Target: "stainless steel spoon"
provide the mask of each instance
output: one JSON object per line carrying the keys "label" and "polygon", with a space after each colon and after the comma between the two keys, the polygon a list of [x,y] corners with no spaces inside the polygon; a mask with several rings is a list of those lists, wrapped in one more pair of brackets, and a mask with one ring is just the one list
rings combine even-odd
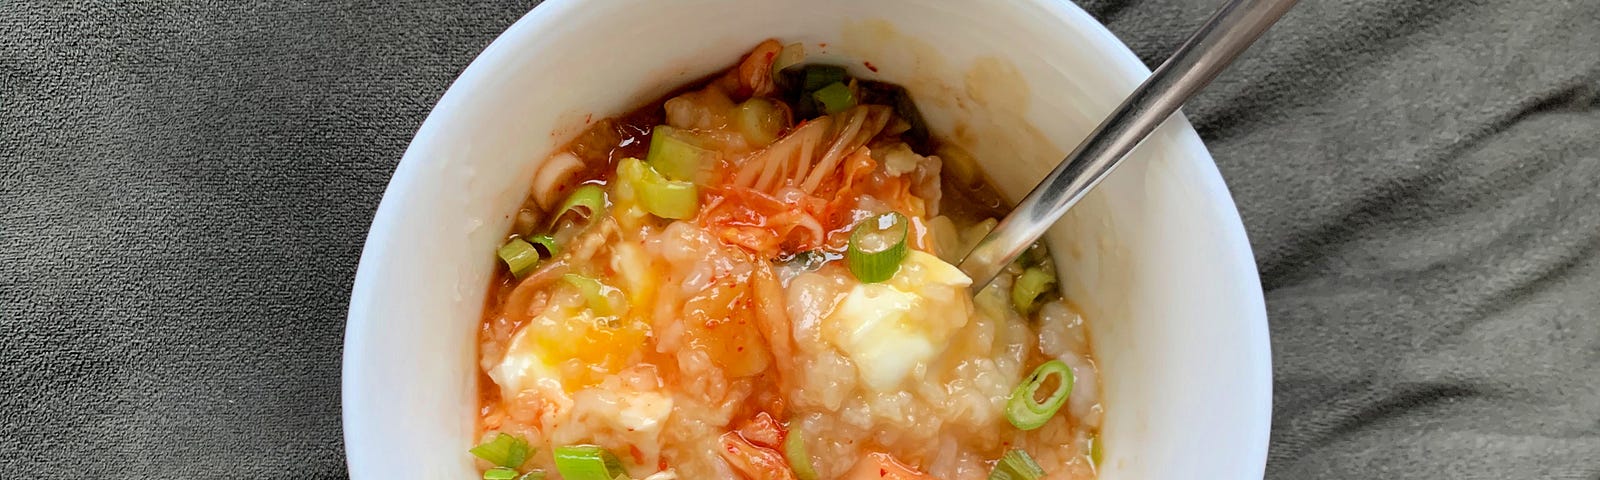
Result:
{"label": "stainless steel spoon", "polygon": [[973,292],[982,289],[1007,265],[1044,234],[1047,229],[1119,164],[1128,154],[1197,92],[1209,83],[1295,4],[1297,0],[1228,0],[1167,60],[1160,66],[1072,152],[1043,179],[958,265],[971,278]]}

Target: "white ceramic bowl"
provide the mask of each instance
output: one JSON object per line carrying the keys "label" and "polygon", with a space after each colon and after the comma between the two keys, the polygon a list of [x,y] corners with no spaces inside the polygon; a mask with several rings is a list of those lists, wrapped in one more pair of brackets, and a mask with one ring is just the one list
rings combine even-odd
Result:
{"label": "white ceramic bowl", "polygon": [[[343,418],[349,471],[356,480],[410,478],[477,478],[466,450],[474,440],[476,330],[494,254],[538,162],[583,129],[586,118],[618,114],[684,83],[729,66],[762,38],[804,41],[812,54],[857,65],[853,73],[870,76],[869,61],[882,79],[907,84],[935,131],[969,147],[1006,195],[1016,200],[1149,72],[1126,47],[1084,12],[1064,0],[872,0],[683,0],[552,0],[531,11],[484,51],[444,95],[407,150],[377,211],[354,283],[344,349]],[[1063,269],[1065,291],[1086,313],[1104,376],[1104,479],[1241,479],[1262,477],[1270,419],[1270,360],[1264,307],[1253,258],[1235,207],[1205,147],[1183,117],[1163,127],[1048,237]]]}

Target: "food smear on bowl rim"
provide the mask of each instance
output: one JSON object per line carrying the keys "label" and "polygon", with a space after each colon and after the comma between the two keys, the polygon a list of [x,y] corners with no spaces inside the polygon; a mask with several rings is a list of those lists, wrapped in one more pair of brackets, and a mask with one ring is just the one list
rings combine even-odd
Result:
{"label": "food smear on bowl rim", "polygon": [[970,155],[932,136],[903,87],[854,77],[845,67],[805,62],[804,46],[768,39],[727,70],[619,117],[591,120],[587,129],[541,164],[503,245],[479,330],[480,442],[471,452],[485,478],[590,480],[699,478],[767,480],[872,479],[1093,479],[1100,421],[1099,376],[1082,318],[1057,291],[1054,261],[1041,245],[1033,248],[976,296],[955,264],[1008,208]]}

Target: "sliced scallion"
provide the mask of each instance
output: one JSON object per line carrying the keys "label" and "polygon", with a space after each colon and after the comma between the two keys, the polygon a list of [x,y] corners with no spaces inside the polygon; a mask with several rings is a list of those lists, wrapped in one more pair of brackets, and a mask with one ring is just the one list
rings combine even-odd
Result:
{"label": "sliced scallion", "polygon": [[798,480],[818,480],[818,476],[804,443],[803,434],[797,423],[791,423],[791,427],[788,432],[784,442],[784,455]]}
{"label": "sliced scallion", "polygon": [[690,182],[664,181],[657,183],[648,183],[641,190],[642,205],[652,213],[663,218],[674,219],[689,219],[694,217],[698,210],[699,202],[699,195],[698,188]]}
{"label": "sliced scallion", "polygon": [[[1016,427],[1023,430],[1032,430],[1043,426],[1066,402],[1073,388],[1074,376],[1070,368],[1061,360],[1050,360],[1037,367],[1012,393],[1008,400],[1006,408],[1006,418]],[[1042,401],[1036,399],[1039,391],[1051,376],[1059,377],[1054,389],[1049,392]]]}
{"label": "sliced scallion", "polygon": [[854,92],[842,82],[834,82],[812,93],[812,98],[822,105],[824,112],[831,115],[844,111],[856,105],[856,100]]}
{"label": "sliced scallion", "polygon": [[544,470],[536,469],[526,472],[516,479],[519,480],[546,480],[547,474]]}
{"label": "sliced scallion", "polygon": [[559,248],[556,246],[554,237],[547,234],[535,235],[526,237],[526,240],[536,249],[540,250],[539,254],[546,258],[551,258],[555,256],[559,253]]}
{"label": "sliced scallion", "polygon": [[1040,266],[1050,259],[1048,249],[1042,243],[1036,242],[1024,250],[1019,260],[1024,266]]}
{"label": "sliced scallion", "polygon": [[784,127],[787,120],[783,112],[769,100],[757,97],[753,97],[740,104],[735,116],[738,127],[743,137],[749,142],[756,146],[766,146],[776,140]]}
{"label": "sliced scallion", "polygon": [[1089,454],[1091,462],[1098,467],[1103,462],[1103,450],[1101,438],[1096,434],[1090,438],[1090,450]]}
{"label": "sliced scallion", "polygon": [[1037,267],[1030,267],[1018,276],[1011,290],[1011,300],[1018,311],[1024,315],[1032,314],[1036,309],[1036,300],[1053,286],[1056,280],[1054,276],[1044,269]]}
{"label": "sliced scallion", "polygon": [[802,86],[803,92],[812,92],[834,83],[843,82],[846,78],[846,71],[842,66],[813,64],[804,66]]}
{"label": "sliced scallion", "polygon": [[554,462],[559,473],[567,480],[613,480],[627,475],[618,457],[601,447],[590,445],[574,445],[554,448]]}
{"label": "sliced scallion", "polygon": [[534,246],[521,238],[512,238],[498,248],[497,253],[513,275],[519,279],[533,270],[541,260],[541,256]]}
{"label": "sliced scallion", "polygon": [[515,468],[520,466],[532,452],[528,443],[519,437],[504,433],[500,433],[494,439],[476,446],[469,450],[473,455],[499,467]]}
{"label": "sliced scallion", "polygon": [[692,142],[692,134],[664,125],[659,125],[652,129],[651,141],[645,161],[658,172],[672,180],[696,182],[708,167],[712,152],[698,146]]}
{"label": "sliced scallion", "polygon": [[782,70],[790,66],[798,64],[804,60],[806,54],[803,43],[796,42],[784,46],[778,55],[774,60],[772,67],[772,74],[774,78],[778,78]]}
{"label": "sliced scallion", "polygon": [[996,463],[988,478],[990,480],[1037,480],[1043,477],[1045,473],[1041,467],[1022,449],[1010,449],[1004,453]]}
{"label": "sliced scallion", "polygon": [[589,219],[599,215],[606,210],[606,198],[604,190],[600,186],[591,184],[581,186],[570,194],[557,210],[557,214],[551,217],[552,225],[570,213],[585,219]]}
{"label": "sliced scallion", "polygon": [[612,288],[607,286],[598,280],[584,275],[569,273],[562,276],[563,281],[577,289],[589,307],[598,315],[607,316],[615,314],[615,308],[606,292]]}
{"label": "sliced scallion", "polygon": [[887,280],[898,271],[900,264],[907,254],[907,233],[909,221],[902,215],[896,212],[891,212],[864,220],[855,227],[850,237],[846,254],[847,263],[851,272],[863,283],[875,283]]}
{"label": "sliced scallion", "polygon": [[690,182],[668,180],[645,163],[636,159],[629,158],[623,160],[618,167],[619,177],[622,181],[627,182],[637,195],[641,206],[647,211],[660,217],[671,219],[690,219],[697,213],[699,205],[699,191],[695,184]]}
{"label": "sliced scallion", "polygon": [[484,471],[482,478],[485,480],[515,480],[518,475],[517,471],[513,469],[505,467],[495,467]]}

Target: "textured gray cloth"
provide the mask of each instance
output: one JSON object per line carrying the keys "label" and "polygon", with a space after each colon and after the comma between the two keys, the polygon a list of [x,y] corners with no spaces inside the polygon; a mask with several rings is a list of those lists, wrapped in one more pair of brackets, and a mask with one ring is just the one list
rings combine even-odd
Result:
{"label": "textured gray cloth", "polygon": [[[335,478],[343,476],[338,387],[342,327],[350,284],[367,225],[393,167],[430,107],[469,60],[533,3],[179,2],[0,2],[0,416],[0,478]],[[1275,379],[1274,423],[1268,474],[1270,478],[1600,478],[1600,1],[1483,1],[1307,0],[1187,110],[1232,187],[1255,248],[1270,311]],[[1148,62],[1158,61],[1209,13],[1215,1],[1146,1],[1084,3]]]}

